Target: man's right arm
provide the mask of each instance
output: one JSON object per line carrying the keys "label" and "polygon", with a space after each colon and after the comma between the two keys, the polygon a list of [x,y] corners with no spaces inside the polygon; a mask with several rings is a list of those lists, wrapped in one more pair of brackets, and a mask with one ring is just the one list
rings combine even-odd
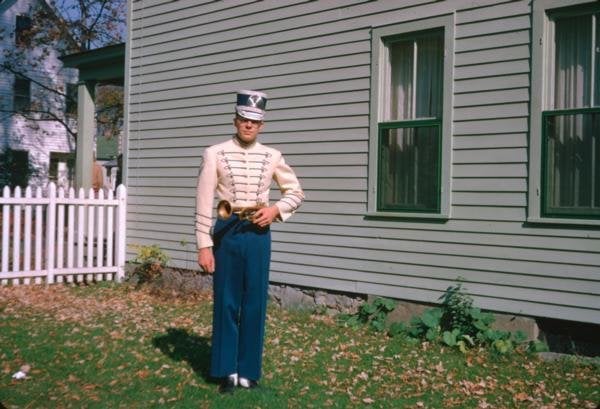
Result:
{"label": "man's right arm", "polygon": [[[212,225],[212,212],[214,201],[215,190],[217,185],[217,174],[216,159],[214,153],[209,149],[205,149],[201,166],[197,182],[196,197],[195,231],[196,235],[198,252],[198,260],[200,265],[200,257],[201,253],[205,254],[204,259],[209,260],[209,252],[212,259],[212,246],[213,244],[210,232]],[[214,271],[214,260],[212,263]]]}
{"label": "man's right arm", "polygon": [[214,273],[215,267],[214,256],[212,251],[212,247],[206,247],[198,249],[198,263],[203,270],[205,272],[210,274]]}

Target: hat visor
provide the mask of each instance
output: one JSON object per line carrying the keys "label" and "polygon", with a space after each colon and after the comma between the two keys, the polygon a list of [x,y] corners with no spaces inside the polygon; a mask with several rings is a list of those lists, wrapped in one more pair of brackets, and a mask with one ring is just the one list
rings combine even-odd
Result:
{"label": "hat visor", "polygon": [[236,113],[243,118],[252,120],[257,121],[262,121],[264,117],[264,111],[260,110],[260,109],[243,106],[237,106],[236,109]]}

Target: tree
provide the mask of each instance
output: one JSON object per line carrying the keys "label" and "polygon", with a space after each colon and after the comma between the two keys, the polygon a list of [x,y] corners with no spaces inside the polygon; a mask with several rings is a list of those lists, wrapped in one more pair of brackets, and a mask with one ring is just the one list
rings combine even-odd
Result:
{"label": "tree", "polygon": [[[125,36],[126,18],[126,0],[33,0],[34,5],[28,14],[17,20],[17,28],[14,33],[0,32],[1,37],[14,36],[15,46],[4,50],[0,66],[0,73],[4,72],[35,85],[38,92],[29,104],[18,105],[11,110],[1,110],[10,115],[19,115],[35,126],[35,122],[44,121],[53,121],[61,124],[72,137],[76,138],[77,128],[71,112],[64,107],[75,104],[75,94],[68,89],[65,83],[49,76],[39,75],[45,72],[58,72],[59,62],[52,57],[58,51],[59,55],[75,53],[122,42]],[[106,119],[109,112],[122,117],[122,99],[116,103],[117,96],[123,92],[118,90],[116,95],[108,91],[97,93],[102,97],[96,102],[102,111],[103,122],[119,123],[120,119]],[[121,105],[120,109],[113,104]]]}

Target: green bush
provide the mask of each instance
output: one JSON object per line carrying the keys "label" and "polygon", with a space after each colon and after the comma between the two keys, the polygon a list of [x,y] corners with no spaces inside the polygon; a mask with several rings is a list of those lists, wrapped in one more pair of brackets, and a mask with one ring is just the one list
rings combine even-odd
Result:
{"label": "green bush", "polygon": [[[474,305],[473,299],[464,291],[461,283],[448,288],[441,298],[441,306],[426,310],[419,316],[413,316],[409,323],[396,322],[391,324],[387,330],[389,337],[403,336],[411,340],[425,340],[431,342],[437,342],[459,350],[464,353],[476,346],[487,347],[500,354],[506,354],[514,351],[516,347],[524,346],[526,351],[537,352],[547,350],[547,346],[541,341],[532,341],[526,346],[526,335],[521,331],[511,332],[494,329],[490,326],[496,321],[492,313],[482,311]],[[372,304],[367,303],[362,305],[356,314],[343,314],[338,317],[342,324],[353,327],[368,325],[375,331],[385,331],[386,316],[395,308],[395,301],[383,298],[376,298]]]}
{"label": "green bush", "polygon": [[134,279],[136,279],[138,284],[152,282],[160,277],[169,260],[170,259],[158,245],[148,245],[144,246],[135,246],[137,249],[137,256],[131,261],[138,264],[135,268],[132,275]]}
{"label": "green bush", "polygon": [[[460,283],[448,288],[442,298],[442,303],[441,307],[426,310],[421,316],[416,316],[412,318],[409,325],[401,325],[390,327],[387,333],[391,336],[403,334],[412,338],[442,343],[450,347],[454,347],[463,352],[475,346],[485,346],[501,354],[512,352],[516,347],[524,344],[526,340],[525,334],[521,330],[514,333],[490,328],[495,320],[493,314],[485,312],[474,306],[473,299],[465,293]],[[538,341],[528,347],[530,351],[542,349],[544,344]]]}
{"label": "green bush", "polygon": [[395,309],[395,302],[389,299],[378,297],[371,303],[365,303],[359,307],[359,311],[355,314],[340,314],[338,317],[338,321],[343,324],[352,327],[368,324],[373,330],[381,332],[385,330],[385,323],[387,315]]}

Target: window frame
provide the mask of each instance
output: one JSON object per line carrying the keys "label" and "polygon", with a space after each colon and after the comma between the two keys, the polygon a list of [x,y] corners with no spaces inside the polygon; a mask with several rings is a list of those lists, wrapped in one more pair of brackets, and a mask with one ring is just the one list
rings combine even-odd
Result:
{"label": "window frame", "polygon": [[15,25],[14,38],[16,47],[28,48],[32,45],[29,37],[23,37],[23,32],[31,30],[33,22],[31,16],[24,14],[18,14],[15,18]]}
{"label": "window frame", "polygon": [[[366,217],[376,218],[427,219],[449,219],[451,215],[450,199],[451,195],[452,118],[452,102],[454,55],[454,13],[415,21],[406,22],[372,29],[371,97],[369,151],[367,209]],[[381,127],[400,122],[407,123],[422,124],[426,122],[439,122],[439,133],[441,140],[439,150],[440,159],[438,172],[439,184],[438,210],[434,212],[427,210],[380,210],[378,205],[380,197],[378,190],[380,170],[379,160]],[[444,49],[443,68],[442,110],[440,118],[421,118],[400,121],[394,120],[382,121],[388,108],[387,98],[390,89],[389,78],[389,53],[388,45],[396,39],[413,35],[417,36],[422,33],[437,29],[443,30]]]}
{"label": "window frame", "polygon": [[[15,75],[13,85],[13,111],[18,113],[29,112],[31,109],[31,105],[32,101],[31,96],[31,80],[25,78],[21,78]],[[17,85],[20,80],[24,83],[27,83],[27,93],[17,93]],[[23,106],[18,101],[22,99],[23,100],[27,99],[27,103]],[[25,87],[22,88],[25,89]]]}
{"label": "window frame", "polygon": [[547,163],[544,119],[548,116],[554,114],[597,112],[599,107],[592,107],[569,109],[548,109],[553,91],[551,81],[553,70],[552,66],[548,63],[554,56],[553,40],[554,36],[554,19],[558,16],[580,15],[600,11],[600,2],[587,0],[548,0],[533,2],[532,51],[531,100],[530,126],[529,171],[527,222],[536,223],[586,225],[600,226],[600,217],[572,213],[568,215],[545,212],[545,200],[548,193],[546,177]]}
{"label": "window frame", "polygon": [[71,117],[76,117],[78,113],[78,89],[79,85],[76,83],[65,83],[65,109],[64,111],[66,116]]}

